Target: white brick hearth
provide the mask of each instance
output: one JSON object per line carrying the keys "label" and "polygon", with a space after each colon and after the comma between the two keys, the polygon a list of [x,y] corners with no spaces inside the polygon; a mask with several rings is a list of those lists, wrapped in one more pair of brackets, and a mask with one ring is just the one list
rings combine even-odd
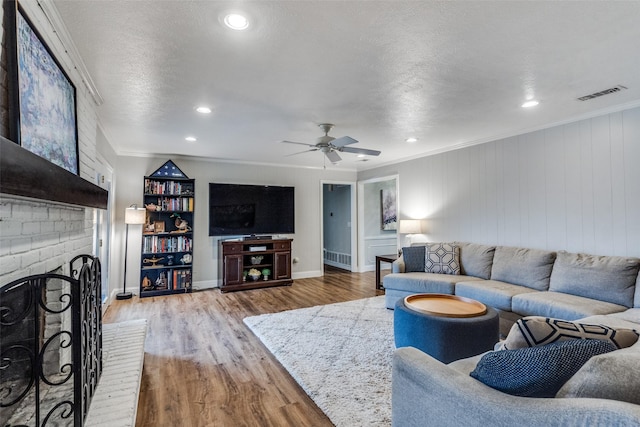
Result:
{"label": "white brick hearth", "polygon": [[131,427],[135,426],[138,399],[144,359],[144,345],[147,328],[147,319],[141,319],[118,323],[103,325],[103,372],[90,407],[85,424],[88,427]]}

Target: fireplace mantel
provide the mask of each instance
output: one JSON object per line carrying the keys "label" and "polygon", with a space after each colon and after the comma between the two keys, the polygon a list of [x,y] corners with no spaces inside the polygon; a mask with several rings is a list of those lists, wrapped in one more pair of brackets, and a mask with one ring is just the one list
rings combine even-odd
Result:
{"label": "fireplace mantel", "polygon": [[106,209],[108,201],[108,191],[72,173],[21,147],[17,144],[5,138],[0,136],[0,193],[80,206]]}

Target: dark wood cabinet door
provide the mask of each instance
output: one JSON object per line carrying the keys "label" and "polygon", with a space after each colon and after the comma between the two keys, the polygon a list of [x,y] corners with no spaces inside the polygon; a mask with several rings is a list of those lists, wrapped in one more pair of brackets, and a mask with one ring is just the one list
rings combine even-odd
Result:
{"label": "dark wood cabinet door", "polygon": [[291,277],[291,252],[276,252],[274,255],[274,279],[287,279]]}
{"label": "dark wood cabinet door", "polygon": [[241,284],[243,280],[243,268],[242,255],[228,255],[224,257],[224,270],[223,285]]}

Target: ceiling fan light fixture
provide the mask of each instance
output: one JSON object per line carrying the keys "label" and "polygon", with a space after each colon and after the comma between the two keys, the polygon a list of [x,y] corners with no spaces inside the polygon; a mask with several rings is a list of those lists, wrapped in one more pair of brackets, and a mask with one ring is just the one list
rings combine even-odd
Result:
{"label": "ceiling fan light fixture", "polygon": [[238,13],[230,13],[224,17],[224,23],[228,28],[239,31],[247,29],[249,26],[249,21],[247,17]]}

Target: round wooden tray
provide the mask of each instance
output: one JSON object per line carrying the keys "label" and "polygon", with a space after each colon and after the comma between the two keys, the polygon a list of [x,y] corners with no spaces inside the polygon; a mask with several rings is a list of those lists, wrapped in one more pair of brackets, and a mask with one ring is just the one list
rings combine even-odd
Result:
{"label": "round wooden tray", "polygon": [[457,318],[474,317],[484,315],[487,311],[486,306],[480,302],[472,299],[452,295],[442,294],[414,294],[406,297],[404,301],[408,308],[421,313],[445,317],[453,317]]}

